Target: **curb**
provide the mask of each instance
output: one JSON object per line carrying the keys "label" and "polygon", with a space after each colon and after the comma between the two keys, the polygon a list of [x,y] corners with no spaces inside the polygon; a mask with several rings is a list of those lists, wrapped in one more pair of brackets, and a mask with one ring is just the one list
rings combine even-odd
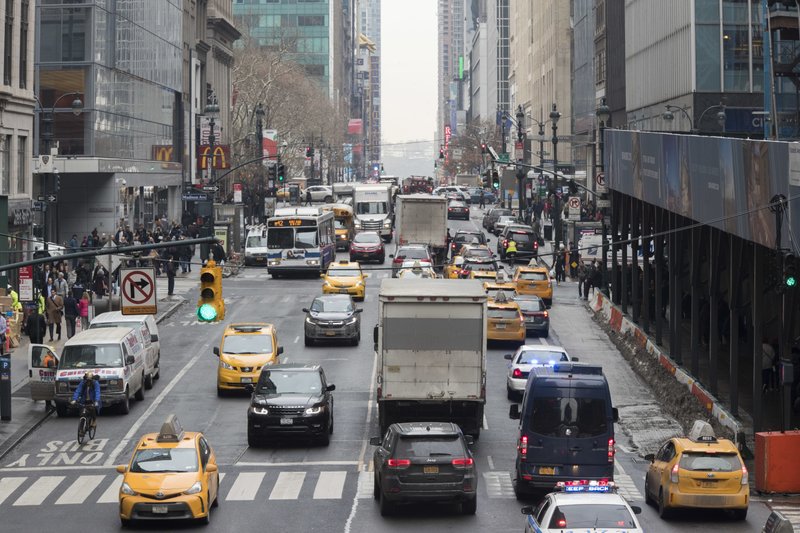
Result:
{"label": "curb", "polygon": [[718,399],[708,391],[688,372],[682,368],[643,331],[635,323],[630,320],[608,299],[601,292],[595,291],[594,295],[589,302],[589,307],[596,315],[600,315],[609,325],[613,330],[626,337],[632,338],[635,343],[658,361],[660,365],[670,373],[678,383],[682,384],[708,412],[710,416],[714,418],[724,427],[728,428],[733,434],[737,445],[746,443],[740,441],[744,428],[742,423],[731,415]]}
{"label": "curb", "polygon": [[[42,417],[35,419],[28,425],[19,429],[17,432],[0,444],[0,461],[9,453],[25,438],[43,424],[46,420],[55,411],[46,411]],[[180,299],[175,301],[160,317],[156,318],[156,324],[160,323],[174,314],[183,304],[187,302],[186,298],[180,297]]]}

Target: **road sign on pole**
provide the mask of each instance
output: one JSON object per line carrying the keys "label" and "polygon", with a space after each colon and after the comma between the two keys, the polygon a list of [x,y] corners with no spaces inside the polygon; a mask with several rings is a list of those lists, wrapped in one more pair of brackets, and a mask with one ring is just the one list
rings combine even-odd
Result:
{"label": "road sign on pole", "polygon": [[580,220],[581,208],[581,202],[580,197],[569,197],[568,202],[569,209],[568,216],[568,220]]}
{"label": "road sign on pole", "polygon": [[128,269],[121,269],[120,274],[121,311],[123,315],[142,315],[151,314],[155,315],[157,312],[157,304],[155,278],[155,273],[153,268],[130,268]]}

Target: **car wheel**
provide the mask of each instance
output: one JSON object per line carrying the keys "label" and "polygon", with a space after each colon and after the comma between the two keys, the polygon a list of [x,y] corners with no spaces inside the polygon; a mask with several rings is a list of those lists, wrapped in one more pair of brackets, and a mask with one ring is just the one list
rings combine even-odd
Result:
{"label": "car wheel", "polygon": [[649,484],[648,477],[646,473],[645,479],[644,492],[644,496],[646,505],[654,506],[656,502],[655,501],[650,494],[647,488]]}
{"label": "car wheel", "polygon": [[665,520],[669,518],[671,514],[671,510],[667,508],[664,500],[664,496],[663,489],[660,489],[658,499],[658,513],[660,517]]}
{"label": "car wheel", "polygon": [[745,508],[743,509],[737,509],[733,510],[733,517],[735,520],[742,521],[746,520],[748,509],[749,508]]}
{"label": "car wheel", "polygon": [[149,390],[153,388],[154,377],[153,374],[147,374],[149,375],[145,376],[144,387],[145,389]]}
{"label": "car wheel", "polygon": [[322,446],[328,446],[330,443],[330,428],[326,428],[318,439],[318,443]]}
{"label": "car wheel", "polygon": [[313,346],[314,344],[314,340],[308,336],[306,334],[304,337],[304,345],[307,346]]}
{"label": "car wheel", "polygon": [[228,391],[224,389],[217,387],[217,396],[220,398],[225,397],[228,395]]}
{"label": "car wheel", "polygon": [[531,494],[520,486],[520,482],[516,476],[512,481],[512,484],[515,496],[517,500],[522,501],[528,500],[531,496]]}
{"label": "car wheel", "polygon": [[381,492],[379,483],[378,482],[377,473],[374,477],[374,479],[373,496],[374,500],[379,501],[380,497],[380,492]]}
{"label": "car wheel", "polygon": [[543,337],[547,338],[548,336],[549,338],[549,328],[545,330],[543,334]]}
{"label": "car wheel", "polygon": [[155,369],[154,379],[157,380],[160,378],[160,352],[159,354],[156,362]]}
{"label": "car wheel", "polygon": [[477,508],[477,499],[476,497],[469,500],[465,501],[461,503],[461,510],[462,514],[467,515],[475,515]]}
{"label": "car wheel", "polygon": [[385,260],[385,256],[380,256],[378,260],[379,263],[382,264],[383,264]]}
{"label": "car wheel", "polygon": [[142,384],[135,394],[135,399],[138,401],[144,401],[145,397],[145,393],[144,391],[145,387],[144,380],[145,382],[145,377],[146,376],[142,375]]}
{"label": "car wheel", "polygon": [[127,528],[130,527],[131,523],[132,522],[128,519],[121,518],[120,520],[122,529],[123,528]]}
{"label": "car wheel", "polygon": [[130,400],[129,391],[126,387],[123,401],[119,405],[119,412],[122,414],[129,414],[130,410]]}
{"label": "car wheel", "polygon": [[516,399],[516,392],[510,388],[507,387],[507,396],[508,400],[513,401],[517,400]]}
{"label": "car wheel", "polygon": [[[206,525],[210,524],[210,518],[211,512],[210,507],[206,515],[200,519],[200,523],[204,525]],[[207,492],[207,502],[210,502],[210,492],[211,491]]]}
{"label": "car wheel", "polygon": [[356,337],[354,337],[351,341],[351,345],[353,346],[357,346],[359,345],[361,336],[359,332]]}
{"label": "car wheel", "polygon": [[63,403],[59,402],[55,402],[55,408],[57,417],[62,418],[67,416],[67,405]]}
{"label": "car wheel", "polygon": [[214,501],[210,504],[210,508],[217,508],[219,505],[219,478],[218,476],[216,490],[216,495]]}
{"label": "car wheel", "polygon": [[381,516],[390,516],[394,510],[394,506],[387,500],[383,491],[379,491],[379,508]]}
{"label": "car wheel", "polygon": [[333,199],[332,196],[325,196],[323,200],[324,203],[331,203]]}

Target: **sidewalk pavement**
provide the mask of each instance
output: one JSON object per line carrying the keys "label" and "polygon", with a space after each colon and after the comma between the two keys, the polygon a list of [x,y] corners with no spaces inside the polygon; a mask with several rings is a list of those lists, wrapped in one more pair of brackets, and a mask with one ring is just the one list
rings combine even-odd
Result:
{"label": "sidewalk pavement", "polygon": [[[28,353],[30,342],[27,336],[23,334],[19,346],[11,350],[12,408],[10,421],[0,421],[0,460],[8,453],[23,439],[45,421],[52,412],[46,410],[44,402],[38,402],[31,399],[28,385]],[[176,275],[174,293],[171,297],[167,295],[167,276],[158,277],[156,284],[156,293],[159,304],[156,319],[157,324],[172,315],[187,299],[187,293],[199,285],[199,272]],[[45,335],[45,343],[59,354],[66,341],[66,327],[63,323],[61,340],[56,339],[52,342],[48,342],[49,336]]]}

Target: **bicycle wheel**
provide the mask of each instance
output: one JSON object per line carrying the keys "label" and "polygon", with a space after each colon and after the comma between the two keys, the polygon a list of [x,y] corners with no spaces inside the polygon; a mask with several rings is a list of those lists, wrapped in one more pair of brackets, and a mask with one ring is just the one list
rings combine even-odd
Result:
{"label": "bicycle wheel", "polygon": [[89,440],[91,440],[95,438],[96,428],[96,418],[93,418],[91,422],[88,425],[88,430]]}
{"label": "bicycle wheel", "polygon": [[86,417],[81,417],[79,421],[77,436],[77,440],[79,445],[83,443],[86,434],[87,428],[88,423]]}

